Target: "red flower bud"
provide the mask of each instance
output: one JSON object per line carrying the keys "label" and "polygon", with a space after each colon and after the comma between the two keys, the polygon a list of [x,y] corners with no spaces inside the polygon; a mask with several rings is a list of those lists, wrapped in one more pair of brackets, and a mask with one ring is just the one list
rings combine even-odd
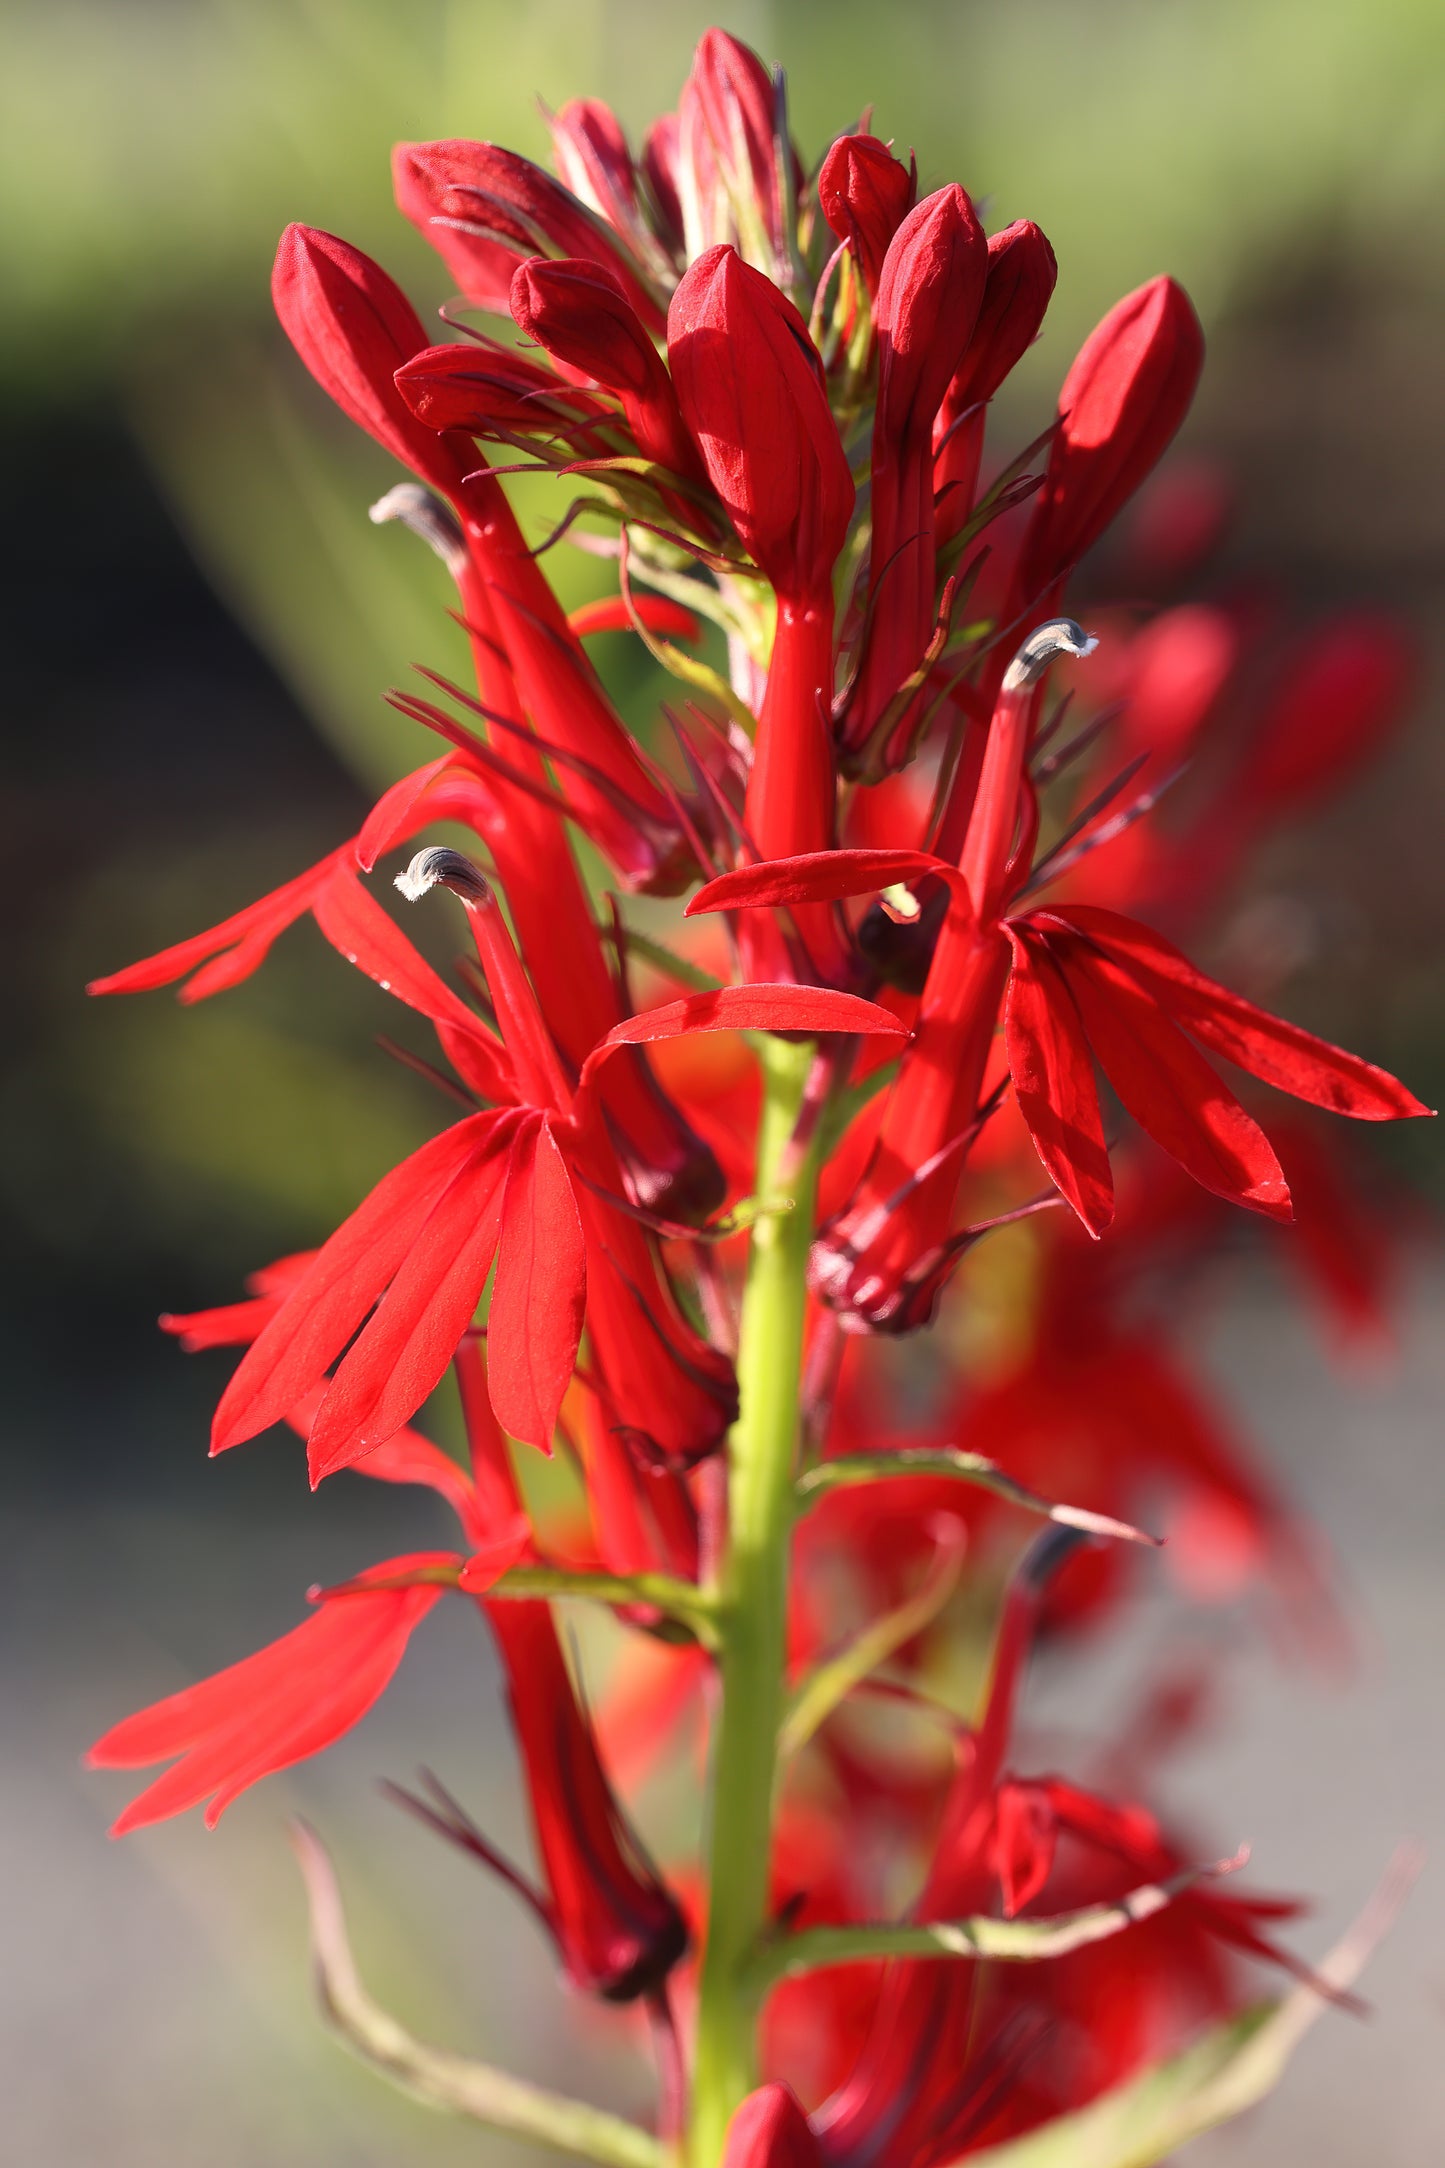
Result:
{"label": "red flower bud", "polygon": [[772,2083],[759,2087],[741,2103],[729,2123],[722,2168],[821,2168],[823,2157],[817,2138],[795,2096],[786,2084]]}
{"label": "red flower bud", "polygon": [[396,388],[411,413],[431,431],[458,430],[470,436],[486,436],[500,430],[516,433],[596,418],[605,411],[602,403],[586,390],[560,383],[554,373],[523,356],[466,341],[427,347],[396,371]]}
{"label": "red flower bud", "polygon": [[934,488],[938,503],[936,518],[939,541],[959,530],[972,508],[983,441],[983,411],[1037,335],[1056,282],[1057,266],[1052,248],[1039,227],[1022,219],[990,238],[983,299],[969,344],[939,409],[934,426]]}
{"label": "red flower bud", "polygon": [[578,1703],[550,1610],[546,1603],[501,1601],[486,1606],[506,1671],[508,1692],[547,1889],[540,1905],[568,1975],[578,1987],[612,2001],[627,2001],[658,1987],[687,1947],[687,1928],[679,1907],[624,1819],[602,1766],[591,1725]]}
{"label": "red flower bud", "polygon": [[629,231],[638,220],[638,200],[635,169],[623,129],[612,110],[598,99],[574,99],[565,104],[552,119],[551,126],[555,160],[560,178],[580,202],[604,217],[617,231]]}
{"label": "red flower bud", "polygon": [[944,411],[962,411],[966,406],[991,400],[1039,332],[1058,274],[1053,249],[1040,228],[1029,220],[1020,220],[989,239],[984,292],[973,331],[962,361],[947,392]]}
{"label": "red flower bud", "polygon": [[643,456],[677,473],[700,474],[696,452],[687,433],[666,368],[616,278],[602,266],[578,259],[554,262],[535,257],[518,269],[511,288],[511,313],[520,328],[566,366],[581,371],[620,397],[630,429]]}
{"label": "red flower bud", "polygon": [[599,220],[567,189],[532,162],[494,145],[455,139],[435,143],[398,145],[392,157],[397,205],[439,251],[470,301],[500,314],[508,311],[511,279],[519,262],[545,248],[563,257],[584,257],[613,269],[638,314],[652,327],[661,330],[661,312]]}
{"label": "red flower bud", "polygon": [[726,247],[715,247],[693,264],[676,291],[668,316],[669,358],[678,399],[712,483],[744,545],[780,595],[801,600],[827,593],[852,512],[855,489],[824,387],[822,364],[797,311],[773,283]]}
{"label": "red flower bud", "polygon": [[885,254],[901,222],[913,203],[917,175],[912,165],[906,168],[878,138],[861,133],[842,136],[834,143],[823,161],[817,184],[819,203],[828,224],[837,237],[851,246],[870,297],[876,295]]}
{"label": "red flower bud", "polygon": [[880,436],[889,454],[926,436],[930,444],[933,419],[973,333],[983,296],[989,248],[965,190],[953,183],[923,200],[902,222],[887,249],[880,278],[876,314],[880,367],[874,459],[875,490]]}
{"label": "red flower bud", "polygon": [[[936,618],[933,456],[933,421],[973,331],[984,289],[987,260],[986,239],[964,191],[954,184],[928,197],[903,219],[884,257],[875,306],[880,382],[873,435],[869,618],[865,651],[845,729],[845,741],[856,753],[868,744],[896,692],[921,664]],[[915,729],[902,717],[889,733],[884,762],[894,767],[910,756]]]}
{"label": "red flower bud", "polygon": [[292,223],[281,236],[272,276],[272,295],[278,318],[306,368],[344,413],[407,466],[446,490],[454,490],[463,470],[452,448],[429,427],[418,421],[394,384],[396,370],[430,342],[414,308],[387,273],[360,250],[325,232]]}
{"label": "red flower bud", "polygon": [[679,181],[680,149],[680,122],[677,114],[668,114],[659,118],[648,131],[642,154],[642,170],[652,197],[661,237],[677,257],[683,255],[685,223]]}
{"label": "red flower bud", "polygon": [[1068,570],[1095,542],[1153,468],[1182,423],[1196,389],[1203,362],[1203,333],[1188,297],[1172,279],[1159,277],[1118,302],[1084,343],[1059,394],[1059,422],[1045,484],[1023,554],[1023,590],[1031,595]]}
{"label": "red flower bud", "polygon": [[748,261],[767,267],[782,249],[801,177],[796,156],[787,148],[789,199],[785,203],[776,136],[776,107],[773,80],[758,55],[724,31],[714,28],[704,32],[680,100],[678,181],[689,255],[696,257],[709,247],[735,238]]}

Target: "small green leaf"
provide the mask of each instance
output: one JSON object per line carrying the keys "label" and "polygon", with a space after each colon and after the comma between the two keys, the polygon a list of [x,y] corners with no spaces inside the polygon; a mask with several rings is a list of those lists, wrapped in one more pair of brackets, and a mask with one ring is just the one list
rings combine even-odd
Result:
{"label": "small green leaf", "polygon": [[664,2152],[656,2139],[640,2127],[602,2109],[552,2093],[495,2068],[419,2042],[372,1999],[361,1980],[351,1950],[338,1884],[329,1856],[315,1832],[299,1819],[291,1824],[291,1837],[306,1884],[318,1994],[326,2021],[348,2049],[401,2090],[426,2105],[609,2168],[662,2168]]}

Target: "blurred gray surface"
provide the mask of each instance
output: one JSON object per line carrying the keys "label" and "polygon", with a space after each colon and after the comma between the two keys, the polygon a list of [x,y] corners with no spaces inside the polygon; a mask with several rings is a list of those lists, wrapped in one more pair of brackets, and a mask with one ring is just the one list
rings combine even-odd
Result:
{"label": "blurred gray surface", "polygon": [[[306,1585],[414,1544],[449,1540],[429,1500],[367,1484],[310,1503],[298,1472],[294,1510],[235,1508],[245,1482],[224,1462],[202,1472],[214,1503],[165,1516],[152,1499],[20,1509],[2,1595],[7,1706],[1,1818],[8,1960],[0,1973],[0,2063],[7,2159],[68,2168],[356,2168],[537,2158],[416,2109],[343,2059],[320,2031],[309,2000],[299,1886],[281,1828],[286,1813],[302,1808],[334,1843],[368,1980],[422,2034],[617,2103],[639,2102],[646,2081],[627,2018],[584,2011],[557,1992],[540,1939],[507,1898],[376,1797],[371,1779],[431,1761],[504,1842],[520,1843],[509,1748],[488,1650],[472,1619],[443,1605],[422,1630],[390,1694],[361,1730],[322,1759],[245,1797],[210,1836],[193,1816],[112,1846],[104,1830],[132,1780],[80,1772],[80,1750],[116,1716],[294,1624]],[[1386,1375],[1343,1376],[1324,1360],[1315,1325],[1285,1305],[1272,1282],[1239,1286],[1201,1352],[1282,1481],[1310,1506],[1345,1560],[1362,1648],[1356,1677],[1345,1686],[1281,1667],[1259,1638],[1230,1655],[1226,1721],[1170,1769],[1168,1798],[1211,1843],[1251,1840],[1258,1883],[1317,1894],[1320,1908],[1297,1942],[1317,1955],[1360,1903],[1402,1834],[1423,1838],[1435,1856],[1366,1985],[1377,2012],[1369,2024],[1328,2016],[1303,2049],[1280,2095],[1247,2122],[1198,2145],[1192,2158],[1242,2168],[1437,2168],[1445,2147],[1445,1742],[1441,1682],[1445,1363],[1440,1272],[1414,1275],[1398,1363]],[[1040,1676],[1030,1706],[1040,1724],[1112,1728],[1138,1678],[1192,1621],[1160,1586],[1115,1633]]]}

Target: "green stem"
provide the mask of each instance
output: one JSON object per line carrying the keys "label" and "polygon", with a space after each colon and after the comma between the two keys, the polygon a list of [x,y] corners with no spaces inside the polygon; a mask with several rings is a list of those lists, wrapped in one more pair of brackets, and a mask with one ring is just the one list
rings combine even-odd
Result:
{"label": "green stem", "polygon": [[[797,1444],[808,1252],[812,1237],[817,1170],[815,1148],[798,1169],[785,1169],[794,1211],[760,1220],[753,1231],[738,1354],[740,1415],[728,1443],[728,1538],[714,1622],[720,1644],[721,1708],[713,1751],[710,1833],[708,1934],[701,1972],[690,2135],[692,2168],[715,2168],[733,2110],[757,2082],[756,2032],[765,1983],[755,1962],[769,1919],[769,1873],[779,1730],[784,1708],[787,1579]],[[756,1192],[767,1198],[779,1188],[814,1049],[774,1039],[764,1053],[765,1098],[759,1134]]]}

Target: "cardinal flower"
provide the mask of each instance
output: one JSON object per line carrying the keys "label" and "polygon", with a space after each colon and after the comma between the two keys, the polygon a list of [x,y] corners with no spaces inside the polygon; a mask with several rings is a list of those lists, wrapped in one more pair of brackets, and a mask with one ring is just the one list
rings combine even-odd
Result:
{"label": "cardinal flower", "polygon": [[313,1481],[361,1457],[404,1425],[439,1381],[470,1323],[494,1265],[492,1396],[500,1420],[511,1434],[546,1450],[575,1360],[589,1294],[594,1353],[619,1420],[643,1449],[666,1460],[690,1461],[713,1449],[736,1411],[731,1366],[684,1323],[638,1226],[621,1201],[620,1171],[600,1124],[590,1119],[593,1079],[617,1046],[660,1041],[685,1030],[743,1028],[899,1032],[892,1017],[852,996],[790,987],[727,989],[622,1022],[593,1050],[573,1091],[486,880],[460,853],[438,850],[420,854],[406,882],[413,895],[440,881],[456,889],[468,906],[513,1080],[509,1103],[462,1119],[395,1168],[332,1236],[243,1359],[216,1412],[212,1450],[232,1448],[285,1416],[338,1362],[309,1434]]}
{"label": "cardinal flower", "polygon": [[985,1113],[985,1075],[1000,1006],[1005,1006],[1008,1069],[1022,1114],[1046,1171],[1091,1234],[1101,1234],[1113,1214],[1113,1188],[1092,1059],[1096,1056],[1130,1114],[1204,1188],[1277,1219],[1290,1216],[1288,1185],[1265,1135],[1198,1050],[1202,1046],[1294,1096],[1364,1120],[1399,1119],[1430,1111],[1387,1073],[1257,1008],[1199,972],[1162,938],[1111,912],[1083,906],[1010,914],[1009,901],[1030,875],[1037,815],[1024,776],[1035,687],[1053,654],[1089,652],[1078,626],[1059,620],[1033,634],[1009,669],[994,716],[959,865],[903,851],[843,852],[727,874],[701,890],[689,909],[826,901],[932,873],[949,883],[951,899],[921,1001],[916,1026],[889,1098],[872,1163],[855,1200],[821,1235],[814,1257],[814,1287],[854,1325],[898,1331],[926,1320],[959,1241],[951,1222],[961,1163]]}
{"label": "cardinal flower", "polygon": [[876,757],[884,769],[903,766],[922,727],[915,700],[895,716],[893,699],[921,664],[933,632],[935,615],[934,432],[936,418],[973,334],[984,292],[989,256],[985,236],[965,192],[955,184],[926,198],[902,220],[889,243],[880,272],[873,314],[878,344],[878,386],[871,454],[871,538],[866,640],[844,722],[844,744],[860,757],[878,733],[885,739]]}
{"label": "cardinal flower", "polygon": [[[773,284],[724,246],[699,257],[679,286],[668,314],[669,361],[682,410],[717,494],[744,546],[777,594],[777,620],[743,814],[748,841],[763,859],[825,848],[833,839],[835,785],[830,730],[834,669],[832,575],[853,512],[854,486],[824,386],[821,363],[795,308]],[[805,913],[798,926],[820,973],[837,966],[837,952],[826,914]],[[776,968],[778,943],[766,940],[754,963]]]}

